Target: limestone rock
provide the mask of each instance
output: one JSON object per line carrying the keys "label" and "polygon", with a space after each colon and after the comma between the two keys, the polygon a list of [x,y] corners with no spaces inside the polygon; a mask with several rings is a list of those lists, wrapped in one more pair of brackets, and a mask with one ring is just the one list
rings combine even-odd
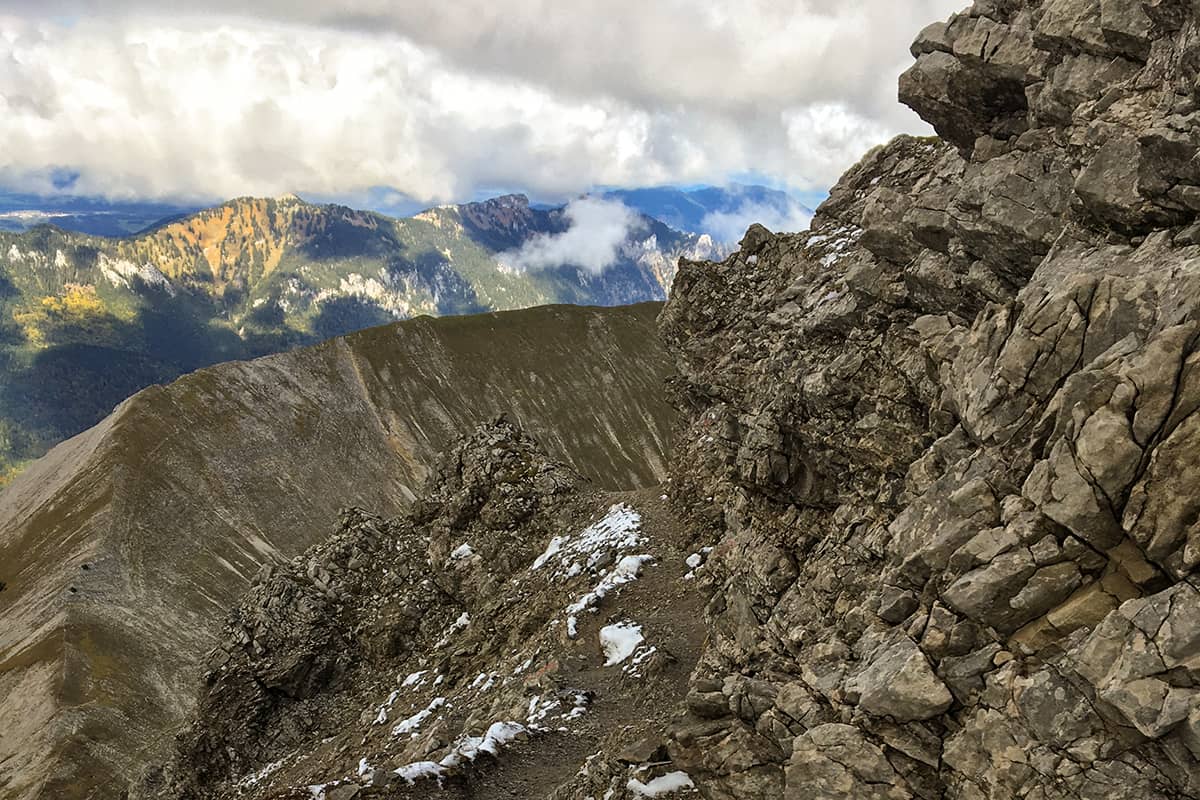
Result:
{"label": "limestone rock", "polygon": [[847,693],[858,696],[858,707],[870,714],[890,717],[900,722],[928,719],[942,713],[948,709],[953,699],[948,689],[934,673],[924,654],[907,636],[900,636],[894,642],[881,644],[870,656],[866,667],[850,678],[845,685]]}

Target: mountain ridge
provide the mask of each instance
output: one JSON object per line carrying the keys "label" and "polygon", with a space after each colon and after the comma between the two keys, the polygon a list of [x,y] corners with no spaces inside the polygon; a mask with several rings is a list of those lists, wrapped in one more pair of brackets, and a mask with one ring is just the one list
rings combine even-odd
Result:
{"label": "mountain ridge", "polygon": [[[117,796],[193,704],[192,688],[204,651],[214,643],[221,614],[263,564],[287,560],[328,535],[342,506],[359,505],[398,511],[410,503],[438,453],[457,432],[503,413],[536,431],[545,446],[601,485],[626,489],[660,481],[676,416],[662,389],[669,363],[651,333],[658,303],[611,309],[558,306],[472,316],[404,321],[284,354],[203,369],[167,386],[150,387],[126,401],[99,426],[61,444],[21,474],[0,497],[0,612],[0,717],[22,722],[0,729],[0,795],[63,797]],[[449,395],[447,383],[476,389]]]}

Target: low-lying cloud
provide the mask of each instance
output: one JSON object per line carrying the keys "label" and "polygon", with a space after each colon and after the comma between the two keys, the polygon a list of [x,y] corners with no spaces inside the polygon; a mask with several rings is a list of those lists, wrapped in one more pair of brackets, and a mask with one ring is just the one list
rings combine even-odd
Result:
{"label": "low-lying cloud", "polygon": [[592,274],[600,274],[619,260],[622,249],[629,238],[643,228],[644,220],[620,201],[589,197],[572,200],[564,209],[570,228],[559,234],[539,234],[523,244],[521,248],[501,254],[497,259],[504,265],[523,271],[537,271],[565,266],[578,267]]}
{"label": "low-lying cloud", "polygon": [[699,228],[709,234],[718,242],[731,245],[737,243],[751,224],[758,223],[775,232],[793,232],[807,229],[812,219],[812,211],[795,199],[789,199],[785,204],[745,202],[731,211],[712,212],[704,216]]}

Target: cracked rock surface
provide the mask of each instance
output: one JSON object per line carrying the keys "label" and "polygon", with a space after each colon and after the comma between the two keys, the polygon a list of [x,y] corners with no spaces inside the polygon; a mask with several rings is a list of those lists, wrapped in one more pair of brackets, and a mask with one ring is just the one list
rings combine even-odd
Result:
{"label": "cracked rock surface", "polygon": [[805,234],[762,235],[721,264],[686,264],[659,325],[680,366],[679,390],[692,415],[675,456],[672,499],[708,520],[720,542],[700,574],[711,638],[692,679],[695,686],[755,681],[774,702],[744,714],[715,715],[716,703],[692,705],[675,730],[669,754],[711,798],[1155,798],[1200,796],[1200,581],[1200,505],[1194,489],[1200,476],[1200,249],[1196,222],[1200,8],[1187,2],[983,1],[919,34],[899,94],[939,132],[941,140],[902,137],[872,152],[843,177]]}

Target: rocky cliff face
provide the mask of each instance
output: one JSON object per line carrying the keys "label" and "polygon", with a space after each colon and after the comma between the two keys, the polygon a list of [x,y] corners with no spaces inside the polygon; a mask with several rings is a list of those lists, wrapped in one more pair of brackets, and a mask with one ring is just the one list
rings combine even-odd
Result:
{"label": "rocky cliff face", "polygon": [[[195,721],[157,788],[190,797],[420,797],[439,781],[465,796],[626,800],[691,791],[711,800],[1009,798],[1090,800],[1200,797],[1200,592],[1197,587],[1200,458],[1200,227],[1196,222],[1200,8],[1185,0],[980,0],[968,11],[921,33],[900,96],[935,125],[942,139],[901,138],[872,152],[840,181],[806,233],[787,236],[752,227],[738,253],[721,263],[683,263],[659,327],[681,370],[675,385],[689,418],[672,463],[665,520],[650,531],[682,525],[691,573],[663,577],[697,589],[704,603],[702,647],[675,646],[691,676],[643,697],[620,682],[590,687],[657,720],[647,731],[598,714],[606,739],[580,738],[590,710],[564,711],[582,672],[607,669],[605,640],[555,635],[540,600],[530,600],[525,637],[494,621],[460,650],[443,639],[467,629],[485,595],[500,604],[544,597],[537,566],[600,514],[563,473],[530,455],[514,457],[512,472],[462,453],[520,436],[495,431],[452,458],[427,512],[392,524],[352,522],[325,561],[268,581],[234,613]],[[416,670],[410,686],[441,678],[452,694],[389,694],[373,709],[357,694],[361,674],[341,682],[335,652],[365,653],[378,640],[400,643],[367,670],[382,686],[391,668]],[[397,590],[372,594],[338,578],[342,561],[382,545],[407,553],[395,567]],[[657,608],[687,609],[688,592],[641,600],[622,591],[593,605],[612,627]],[[542,683],[517,681],[526,637],[583,666]],[[389,597],[413,610],[394,638],[371,631]],[[316,712],[337,697],[359,712],[365,732]],[[502,565],[497,576],[475,566],[458,541],[486,543],[484,563]],[[558,717],[540,731],[535,711],[553,685]],[[368,723],[401,708],[404,720],[387,734],[371,732]],[[589,565],[604,580],[632,550]],[[523,446],[505,444],[487,452],[502,464]],[[351,610],[345,617],[312,610],[326,601]],[[652,534],[649,542],[668,552],[671,537]]]}
{"label": "rocky cliff face", "polygon": [[279,356],[211,368],[131,398],[100,426],[64,443],[24,472],[0,498],[0,739],[0,798],[113,798],[147,764],[155,761],[165,736],[192,709],[203,654],[216,640],[223,616],[264,563],[285,562],[330,535],[342,506],[364,506],[392,516],[407,507],[434,466],[434,457],[462,431],[504,412],[536,434],[549,451],[603,488],[633,488],[661,481],[675,417],[662,385],[670,360],[653,335],[657,303],[618,309],[546,307],[525,311],[399,323]]}
{"label": "rocky cliff face", "polygon": [[783,237],[752,229],[740,254],[724,263],[684,266],[660,326],[684,369],[683,389],[695,410],[674,469],[676,502],[705,507],[723,540],[702,572],[711,635],[688,697],[690,716],[675,729],[670,754],[710,798],[1029,798],[1190,797],[1200,795],[1200,599],[1196,587],[1196,454],[1200,288],[1196,241],[1198,12],[1189,2],[1050,0],[1043,2],[986,2],[922,32],[913,49],[917,61],[901,80],[901,97],[935,126],[944,141],[901,139],[871,153],[842,179],[806,234]]}

